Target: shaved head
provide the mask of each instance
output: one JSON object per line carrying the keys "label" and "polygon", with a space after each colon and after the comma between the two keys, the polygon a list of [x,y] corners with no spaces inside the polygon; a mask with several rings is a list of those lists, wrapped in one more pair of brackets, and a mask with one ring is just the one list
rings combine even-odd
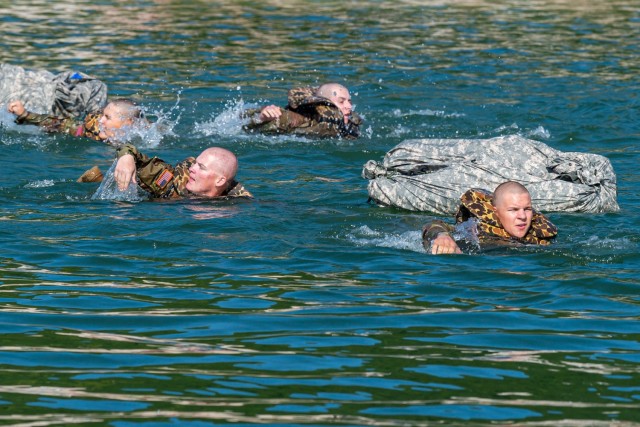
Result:
{"label": "shaved head", "polygon": [[530,196],[529,191],[521,184],[517,182],[513,181],[507,181],[497,186],[493,193],[493,205],[496,206],[500,204],[504,200],[506,195],[510,194],[517,195],[525,194]]}
{"label": "shaved head", "polygon": [[513,237],[520,238],[524,238],[530,229],[533,216],[533,209],[531,203],[531,197],[529,192],[522,184],[512,181],[508,181],[499,185],[494,191],[492,203],[495,215],[506,232]]}
{"label": "shaved head", "polygon": [[343,115],[345,123],[347,123],[352,111],[353,105],[352,107],[351,97],[347,88],[341,84],[335,83],[324,83],[315,92],[316,96],[322,97],[328,99],[336,106],[337,106]]}
{"label": "shaved head", "polygon": [[236,156],[230,151],[226,149],[218,147],[211,147],[204,150],[197,158],[189,169],[189,180],[186,186],[187,190],[199,196],[213,198],[224,194],[233,182],[238,169],[238,162]]}
{"label": "shaved head", "polygon": [[110,101],[109,104],[115,106],[124,119],[134,119],[142,117],[142,110],[138,104],[132,100],[127,98],[121,98]]}
{"label": "shaved head", "polygon": [[319,96],[330,99],[337,97],[341,93],[346,92],[348,95],[348,89],[344,86],[340,84],[336,83],[325,83],[320,86],[316,91],[316,95]]}
{"label": "shaved head", "polygon": [[236,156],[230,151],[226,149],[218,147],[210,147],[202,152],[202,155],[206,156],[206,161],[210,169],[214,170],[219,174],[225,177],[228,181],[232,181],[236,176],[238,168],[238,164]]}
{"label": "shaved head", "polygon": [[123,138],[126,135],[125,128],[134,125],[136,121],[142,118],[142,110],[136,103],[129,99],[117,99],[108,103],[105,107],[99,120],[99,125],[100,131],[99,135],[100,139],[113,142]]}

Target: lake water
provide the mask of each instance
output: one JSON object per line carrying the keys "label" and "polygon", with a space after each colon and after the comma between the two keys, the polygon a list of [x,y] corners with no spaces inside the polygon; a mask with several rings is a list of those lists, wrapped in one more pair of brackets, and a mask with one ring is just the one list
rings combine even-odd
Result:
{"label": "lake water", "polygon": [[[639,156],[640,10],[636,1],[347,1],[181,2],[159,1],[0,1],[0,62],[57,72],[75,68],[106,81],[111,97],[132,96],[165,124],[139,142],[141,150],[174,163],[213,144],[232,149],[240,159],[239,179],[257,198],[228,202],[92,200],[97,185],[74,180],[94,163],[106,171],[114,158],[113,149],[97,143],[15,127],[5,109],[0,114],[0,325],[0,424],[19,426],[68,425],[370,425],[391,426],[428,424],[607,425],[616,422],[640,422],[640,223]],[[484,138],[515,134],[538,140],[558,150],[598,153],[610,159],[617,174],[619,212],[604,214],[550,213],[561,233],[555,246],[473,255],[435,257],[425,253],[420,243],[420,227],[437,216],[369,205],[361,166],[408,138]],[[365,119],[364,136],[356,141],[319,141],[242,134],[234,112],[248,105],[285,104],[287,89],[328,80],[342,81],[351,89],[356,109]]]}

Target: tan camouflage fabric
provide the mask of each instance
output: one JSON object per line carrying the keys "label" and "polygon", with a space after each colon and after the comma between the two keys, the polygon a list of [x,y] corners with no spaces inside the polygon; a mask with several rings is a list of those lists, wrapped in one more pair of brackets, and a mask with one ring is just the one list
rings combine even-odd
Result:
{"label": "tan camouflage fabric", "polygon": [[100,137],[99,121],[102,115],[102,111],[87,114],[82,122],[72,118],[67,118],[45,114],[41,114],[25,111],[24,115],[16,116],[15,123],[19,124],[34,125],[40,127],[47,132],[52,133],[64,133],[76,137],[84,137],[95,141],[108,142]]}
{"label": "tan camouflage fabric", "polygon": [[28,70],[19,66],[3,63],[0,66],[0,106],[4,106],[15,100],[22,101],[26,109],[35,113],[52,115],[65,118],[74,118],[82,120],[86,114],[103,109],[107,102],[107,86],[101,81],[91,76],[81,72],[69,71],[54,74],[46,70]]}
{"label": "tan camouflage fabric", "polygon": [[355,139],[360,136],[361,117],[353,111],[348,122],[344,123],[344,116],[338,107],[326,98],[313,95],[318,88],[312,87],[292,88],[288,94],[288,105],[281,110],[283,114],[279,119],[268,122],[260,122],[259,117],[260,109],[252,109],[245,111],[243,115],[250,118],[250,122],[243,128],[249,132],[257,132],[265,134],[291,134],[308,137],[319,138],[334,138]]}
{"label": "tan camouflage fabric", "polygon": [[455,216],[456,223],[461,223],[473,217],[479,218],[478,235],[481,241],[485,238],[490,237],[496,237],[514,240],[524,243],[531,244],[548,245],[552,239],[557,236],[557,227],[553,224],[543,215],[534,210],[532,217],[531,227],[523,239],[514,238],[505,231],[497,217],[493,208],[492,197],[491,191],[483,190],[469,190],[461,196],[461,204]]}
{"label": "tan camouflage fabric", "polygon": [[[493,208],[492,195],[489,191],[480,189],[471,189],[464,193],[460,199],[461,203],[455,216],[456,225],[477,218],[475,230],[479,244],[494,243],[498,240],[508,243],[521,244],[550,245],[557,236],[558,231],[556,226],[544,215],[534,210],[533,212],[531,226],[527,234],[522,238],[517,238],[509,235],[500,223]],[[452,225],[447,224],[440,220],[436,220],[424,226],[422,234],[423,238],[423,244],[427,249],[431,242],[441,232],[453,233],[455,229]]]}
{"label": "tan camouflage fabric", "polygon": [[484,188],[492,190],[505,181],[512,180],[523,184],[529,191],[532,197],[532,203],[538,210],[548,212],[618,212],[616,175],[610,162],[606,157],[597,154],[558,151],[543,143],[515,135],[485,139],[417,139],[404,141],[386,153],[381,163],[371,160],[364,165],[362,175],[368,182],[369,199],[381,205],[397,207],[414,211],[426,211],[441,214],[454,214],[458,208],[460,195],[470,188]]}
{"label": "tan camouflage fabric", "polygon": [[[126,154],[131,154],[135,158],[137,173],[137,178],[139,186],[150,194],[153,198],[195,198],[199,197],[185,189],[189,179],[189,169],[196,161],[195,157],[190,157],[177,164],[175,167],[165,162],[157,157],[150,157],[138,151],[136,147],[130,144],[126,144],[117,149],[116,153],[118,158]],[[240,183],[233,181],[230,185],[228,190],[218,198],[231,197],[242,197],[253,198],[252,194],[243,187]]]}

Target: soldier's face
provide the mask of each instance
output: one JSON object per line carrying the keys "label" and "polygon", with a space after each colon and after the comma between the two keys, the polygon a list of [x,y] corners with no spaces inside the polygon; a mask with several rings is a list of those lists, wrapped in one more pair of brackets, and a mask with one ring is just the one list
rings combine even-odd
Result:
{"label": "soldier's face", "polygon": [[346,89],[342,88],[338,88],[331,93],[330,99],[340,110],[343,114],[346,122],[347,122],[352,110],[352,106],[350,94]]}
{"label": "soldier's face", "polygon": [[203,153],[197,158],[195,163],[189,168],[189,180],[186,185],[187,190],[197,195],[204,196],[214,196],[216,192],[216,184],[222,176],[213,168],[213,162],[209,155]]}
{"label": "soldier's face", "polygon": [[105,108],[102,116],[99,121],[100,129],[99,135],[101,139],[117,140],[119,132],[123,127],[132,124],[132,120],[117,106],[109,103]]}
{"label": "soldier's face", "polygon": [[533,214],[530,195],[526,193],[507,193],[502,196],[499,201],[494,207],[495,213],[503,227],[511,236],[521,238],[525,236],[530,228]]}

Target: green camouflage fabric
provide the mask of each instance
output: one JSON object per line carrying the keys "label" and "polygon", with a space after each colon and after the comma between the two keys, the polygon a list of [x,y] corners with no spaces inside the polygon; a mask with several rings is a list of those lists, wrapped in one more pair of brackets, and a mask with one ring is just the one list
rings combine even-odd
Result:
{"label": "green camouflage fabric", "polygon": [[26,110],[41,114],[45,114],[68,118],[82,119],[86,114],[104,109],[107,102],[107,87],[102,81],[81,72],[67,71],[58,74],[54,74],[46,70],[27,70],[18,66],[2,63],[0,67],[0,105],[8,105],[11,101],[21,100],[25,106]]}
{"label": "green camouflage fabric", "polygon": [[357,113],[352,112],[347,123],[344,122],[344,116],[337,106],[326,98],[313,95],[318,88],[310,87],[290,89],[288,96],[288,105],[282,109],[282,115],[279,119],[267,122],[260,121],[259,117],[261,109],[248,109],[242,115],[250,119],[249,123],[244,126],[245,131],[267,134],[290,134],[307,137],[318,138],[332,138],[357,139],[360,135],[361,118]]}
{"label": "green camouflage fabric", "polygon": [[40,127],[47,132],[54,133],[64,133],[76,137],[84,137],[93,140],[108,143],[108,140],[103,140],[99,135],[100,131],[99,126],[99,121],[102,115],[102,111],[87,114],[82,122],[72,118],[67,118],[44,114],[39,114],[26,111],[21,115],[16,117],[15,123],[20,124],[34,125]]}
{"label": "green camouflage fabric", "polygon": [[610,162],[606,157],[596,154],[572,152],[563,152],[554,149],[541,142],[514,135],[485,139],[416,139],[402,142],[388,152],[381,163],[371,160],[363,166],[362,177],[368,180],[369,199],[383,206],[392,206],[415,211],[426,211],[441,214],[453,214],[457,211],[460,195],[470,188],[483,188],[494,189],[503,182],[511,180],[521,183],[530,191],[533,205],[542,212],[582,212],[593,213],[618,211],[616,175]]}
{"label": "green camouflage fabric", "polygon": [[[173,166],[156,157],[150,157],[138,151],[136,147],[130,144],[126,144],[117,149],[116,153],[118,158],[126,154],[130,154],[134,156],[136,167],[136,174],[139,186],[150,194],[153,198],[195,198],[199,197],[185,189],[189,179],[189,169],[196,161],[195,157],[190,157]],[[219,198],[230,197],[244,197],[253,198],[252,194],[243,187],[239,182],[234,181],[230,184],[229,189]]]}

